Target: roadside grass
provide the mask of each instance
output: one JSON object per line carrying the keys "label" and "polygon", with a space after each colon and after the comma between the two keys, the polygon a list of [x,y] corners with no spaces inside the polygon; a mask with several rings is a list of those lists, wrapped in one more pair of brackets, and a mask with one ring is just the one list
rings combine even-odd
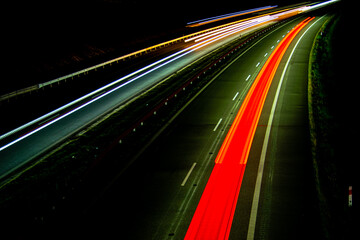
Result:
{"label": "roadside grass", "polygon": [[339,127],[337,119],[338,117],[334,106],[337,96],[335,92],[337,82],[336,75],[337,67],[334,60],[333,37],[334,31],[338,27],[339,15],[332,15],[322,26],[318,32],[311,51],[309,65],[308,101],[313,167],[321,221],[321,226],[324,239],[343,239],[346,227],[346,208],[347,208],[343,186],[344,178],[344,174],[341,170],[343,167],[344,162],[340,162],[339,157],[340,153],[336,143],[339,141],[337,134]]}

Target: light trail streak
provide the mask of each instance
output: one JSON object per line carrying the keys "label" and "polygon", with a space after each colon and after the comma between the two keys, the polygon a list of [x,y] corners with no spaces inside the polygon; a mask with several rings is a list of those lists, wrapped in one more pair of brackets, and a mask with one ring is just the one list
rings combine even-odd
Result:
{"label": "light trail streak", "polygon": [[[157,61],[112,82],[103,87],[100,88],[55,110],[0,136],[0,140],[4,139],[11,135],[29,127],[39,122],[44,122],[46,123],[13,141],[1,147],[0,150],[1,151],[30,136],[44,128],[81,109],[95,101],[100,99],[128,84],[184,56],[192,52],[219,40],[244,30],[276,19],[288,17],[314,8],[318,8],[337,1],[339,0],[332,0],[330,1],[318,4],[311,7],[303,7],[271,15],[261,15],[258,17],[253,17],[245,21],[244,20],[236,21],[237,25],[231,24],[219,29],[199,35],[186,41],[197,40],[195,44]],[[51,118],[55,115],[71,107],[76,107],[64,114],[58,117],[48,121],[47,119]],[[89,98],[94,98],[89,101],[78,106],[77,105]],[[101,93],[108,89],[117,85],[120,84],[120,85],[104,93]],[[129,82],[121,83],[129,78]]]}
{"label": "light trail streak", "polygon": [[[269,18],[264,18],[257,20],[256,21],[252,20],[248,22],[244,22],[241,24],[221,32],[217,33],[217,36],[221,36],[224,35],[228,36],[228,35],[236,33],[252,27],[257,25],[263,23],[270,21],[274,18],[271,17],[267,17]],[[195,42],[203,40],[213,35],[212,33],[211,35],[195,40]],[[218,34],[221,33],[220,35]]]}
{"label": "light trail streak", "polygon": [[256,12],[271,9],[277,7],[277,5],[273,6],[267,6],[256,8],[245,10],[227,14],[217,16],[194,21],[187,23],[188,27],[195,27],[210,23],[235,17],[240,16],[242,15]]}
{"label": "light trail streak", "polygon": [[292,41],[301,29],[313,19],[307,18],[290,31],[275,49],[266,62],[256,78],[235,118],[233,123],[223,143],[215,160],[215,165],[188,229],[185,239],[228,239],[239,193],[243,176],[246,166],[251,145],[264,103],[273,78],[283,55]]}
{"label": "light trail streak", "polygon": [[282,85],[288,67],[296,48],[301,40],[309,30],[315,24],[325,16],[323,16],[315,21],[305,30],[297,41],[291,52],[289,57],[282,72],[277,88],[267,124],[262,148],[259,163],[258,170],[253,197],[249,222],[247,236],[247,240],[253,240],[255,233],[256,221],[260,196],[261,183],[262,181],[265,162],[266,154],[268,146],[269,141],[270,133],[272,126],[276,108]]}
{"label": "light trail streak", "polygon": [[7,144],[1,147],[0,146],[0,151],[1,151],[7,148],[28,137],[53,124],[75,112],[82,109],[87,106],[96,101],[123,87],[144,76],[158,69],[159,68],[164,66],[178,59],[191,52],[196,50],[197,49],[193,49],[192,51],[187,52],[168,61],[160,65],[159,65],[144,73],[139,75],[132,79],[114,88],[83,104],[60,116],[33,130],[26,134]]}
{"label": "light trail streak", "polygon": [[232,27],[226,27],[228,28],[221,29],[214,33],[213,31],[212,33],[202,37],[198,36],[200,37],[194,41],[196,42],[201,41],[207,38],[224,33],[231,32],[235,32],[239,29],[244,29],[248,27],[252,26],[250,22],[245,22],[235,25],[230,26]]}
{"label": "light trail streak", "polygon": [[237,31],[233,31],[216,36],[193,45],[155,62],[123,77],[109,84],[86,95],[49,113],[26,124],[20,127],[1,136],[0,135],[0,140],[5,138],[10,135],[40,121],[45,120],[49,117],[60,112],[61,111],[90,97],[101,92],[134,76],[131,80],[127,81],[112,89],[105,92],[85,103],[80,105],[64,114],[31,131],[9,143],[5,144],[4,146],[0,147],[0,152],[24,139],[57,122],[67,116],[79,110],[119,89],[152,72],[180,58],[208,45],[244,29],[238,29]]}
{"label": "light trail streak", "polygon": [[[144,71],[161,63],[193,48],[199,49],[197,48],[201,45],[194,45],[173,54],[157,61],[123,77],[116,80],[115,81],[85,95],[84,96],[69,103],[46,114],[23,125],[0,136],[0,140],[4,139],[11,135],[16,133],[37,123],[43,121],[60,112],[87,99],[87,98],[92,97],[98,94],[101,94],[101,92],[126,80]],[[202,34],[186,40],[184,41],[187,42],[198,38],[203,37],[214,32],[221,32],[225,29],[231,28],[235,24],[226,24],[225,27]],[[253,17],[246,21],[248,22],[257,21],[264,18],[264,14],[258,17]],[[218,38],[218,40],[221,39],[217,35],[214,39]],[[245,20],[241,20],[240,24],[244,24],[243,21]],[[233,33],[229,33],[231,34],[224,35],[224,37],[228,36]],[[3,146],[0,150],[6,149]],[[234,22],[239,24],[239,21]],[[241,29],[238,30],[241,31]],[[237,32],[232,32],[235,33]],[[198,43],[201,44],[203,43]]]}
{"label": "light trail streak", "polygon": [[200,38],[204,38],[212,36],[222,32],[226,31],[230,29],[236,28],[239,25],[243,24],[245,22],[241,22],[241,23],[236,24],[221,28],[213,31],[207,32],[203,34],[198,35],[191,38],[186,39],[185,42],[189,42]]}
{"label": "light trail streak", "polygon": [[185,40],[185,42],[189,42],[195,40],[195,42],[205,39],[212,36],[217,35],[221,33],[236,29],[242,30],[241,28],[245,29],[246,28],[250,28],[250,27],[260,23],[272,20],[275,17],[272,17],[268,15],[264,16],[261,16],[257,18],[252,18],[248,20],[228,26],[209,32],[190,38]]}
{"label": "light trail streak", "polygon": [[310,6],[306,6],[304,7],[304,11],[310,10],[314,10],[325,6],[341,1],[339,0],[329,0],[331,1],[326,1],[321,3],[317,3],[313,5]]}

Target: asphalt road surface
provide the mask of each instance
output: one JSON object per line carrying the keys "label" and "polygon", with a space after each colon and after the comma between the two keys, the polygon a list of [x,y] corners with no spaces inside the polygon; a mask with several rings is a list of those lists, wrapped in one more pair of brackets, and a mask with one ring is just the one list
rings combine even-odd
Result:
{"label": "asphalt road surface", "polygon": [[[302,18],[290,22],[263,37],[214,78],[211,84],[192,101],[151,145],[136,160],[124,173],[116,178],[102,197],[98,198],[97,202],[77,219],[69,219],[69,224],[73,224],[79,236],[98,236],[104,238],[117,236],[124,239],[183,239],[213,167],[215,157],[230,126],[252,82],[274,47],[289,30],[302,20]],[[280,78],[290,54],[301,35],[309,28],[295,50],[284,75],[275,112],[265,160],[256,225],[254,229],[255,239],[294,239],[304,237],[317,232],[316,217],[313,212],[314,201],[312,189],[311,160],[309,153],[309,145],[307,109],[307,80],[308,58],[314,36],[326,17],[322,18],[310,27],[318,17],[299,33],[285,54],[272,83],[255,136],[244,177],[229,239],[246,239],[248,231],[258,167],[270,111]],[[75,224],[78,220],[85,227]],[[76,234],[70,231],[70,235]]]}
{"label": "asphalt road surface", "polygon": [[[316,208],[316,198],[313,174],[309,131],[307,92],[309,55],[315,35],[326,18],[326,16],[319,20],[319,16],[299,33],[285,54],[272,83],[253,142],[235,215],[230,239],[239,239],[238,235],[243,237],[239,238],[245,240],[250,228],[241,222],[245,219],[250,219],[251,211],[243,211],[252,208],[254,192],[261,154],[265,156],[259,203],[255,229],[253,229],[254,239],[302,239],[318,237],[320,226]],[[267,151],[263,152],[263,147],[266,129],[276,93],[279,87],[280,91],[273,117],[268,142]],[[294,50],[292,57],[288,60],[292,50]],[[283,78],[280,88],[279,83],[283,74]],[[299,42],[300,36],[307,31]],[[293,46],[298,42],[295,50]]]}

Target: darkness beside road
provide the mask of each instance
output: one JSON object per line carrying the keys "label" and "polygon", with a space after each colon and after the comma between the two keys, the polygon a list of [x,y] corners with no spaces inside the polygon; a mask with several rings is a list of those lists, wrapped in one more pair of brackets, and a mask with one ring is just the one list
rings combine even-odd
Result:
{"label": "darkness beside road", "polygon": [[[355,189],[359,189],[359,181],[357,177],[356,157],[357,155],[358,141],[354,141],[360,132],[356,126],[356,119],[352,116],[357,112],[354,111],[359,103],[358,94],[358,89],[355,85],[354,79],[356,79],[356,69],[350,67],[352,56],[356,56],[360,53],[358,48],[353,46],[350,42],[351,31],[349,27],[356,19],[356,10],[344,4],[339,13],[321,34],[317,57],[318,74],[318,81],[316,85],[316,94],[312,97],[316,100],[315,120],[316,134],[318,134],[318,144],[316,155],[319,171],[321,198],[320,196],[321,213],[330,239],[350,239],[356,235],[356,222],[358,222],[359,207],[356,205],[349,206],[349,187]],[[359,195],[358,191],[353,190],[352,195],[352,199],[358,199]]]}

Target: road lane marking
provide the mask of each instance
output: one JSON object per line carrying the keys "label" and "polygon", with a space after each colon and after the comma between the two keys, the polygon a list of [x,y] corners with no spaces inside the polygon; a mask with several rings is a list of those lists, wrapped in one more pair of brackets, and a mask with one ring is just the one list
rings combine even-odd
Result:
{"label": "road lane marking", "polygon": [[181,186],[184,186],[186,183],[193,170],[197,163],[195,161],[185,177],[182,183],[181,182]]}
{"label": "road lane marking", "polygon": [[238,91],[233,98],[232,101],[234,101],[237,97],[239,93]]}
{"label": "road lane marking", "polygon": [[251,75],[249,74],[247,78],[246,77],[246,81],[248,81]]}
{"label": "road lane marking", "polygon": [[283,55],[291,42],[296,35],[307,23],[305,18],[291,33],[292,33],[272,55],[273,57],[269,58],[261,72],[260,72],[245,98],[223,143],[215,160],[215,165],[212,171],[192,219],[186,234],[185,239],[190,239],[199,238],[206,239],[210,236],[216,236],[217,239],[226,239],[229,237],[232,223],[248,156],[252,142],[264,102],[277,68]]}
{"label": "road lane marking", "polygon": [[275,48],[274,47],[274,45],[272,45],[271,49]]}
{"label": "road lane marking", "polygon": [[257,68],[260,64],[260,63],[259,61],[256,66]]}
{"label": "road lane marking", "polygon": [[270,114],[266,130],[262,149],[258,168],[258,172],[256,180],[255,187],[252,204],[250,216],[247,236],[247,240],[253,240],[255,235],[255,230],[258,208],[260,197],[260,193],[263,174],[265,161],[270,134],[271,128],[280,91],[284,77],[293,54],[297,46],[303,37],[311,27],[323,17],[321,17],[310,26],[301,36],[296,43],[287,61],[281,76],[275,95]]}
{"label": "road lane marking", "polygon": [[264,57],[266,57],[268,54],[269,53],[265,53]]}
{"label": "road lane marking", "polygon": [[222,121],[222,118],[220,118],[217,124],[213,130],[215,132]]}
{"label": "road lane marking", "polygon": [[[176,114],[167,124],[168,125],[173,122],[177,115],[179,115],[189,104],[209,86],[215,80],[235,62],[243,55],[252,48],[261,42],[265,38],[269,36],[273,32],[270,32],[263,37],[253,45],[252,45],[224,68],[215,76],[211,79],[209,83],[203,88],[191,99],[189,101],[183,108],[179,110]],[[176,214],[176,219],[185,219],[185,213],[188,208],[190,201],[193,197],[195,190],[188,191],[184,201],[180,207],[178,212]],[[176,232],[180,225],[181,221],[173,221],[170,228],[172,232]],[[218,138],[212,145],[210,149],[216,148],[221,142]],[[212,157],[209,157],[205,167],[205,165],[200,166],[200,168],[205,169],[211,161]],[[202,178],[204,175],[204,170],[201,175],[197,174],[195,181]],[[291,21],[281,26],[280,28],[287,26],[296,20],[291,20]],[[247,93],[243,90],[239,97],[242,98]],[[250,88],[250,81],[246,86],[246,88]],[[238,106],[240,103],[240,101],[236,101],[238,102],[233,106]],[[227,123],[226,124],[230,122],[230,118],[227,118]],[[218,135],[221,134],[222,136],[224,132],[219,132]],[[162,131],[167,127],[163,126]]]}

